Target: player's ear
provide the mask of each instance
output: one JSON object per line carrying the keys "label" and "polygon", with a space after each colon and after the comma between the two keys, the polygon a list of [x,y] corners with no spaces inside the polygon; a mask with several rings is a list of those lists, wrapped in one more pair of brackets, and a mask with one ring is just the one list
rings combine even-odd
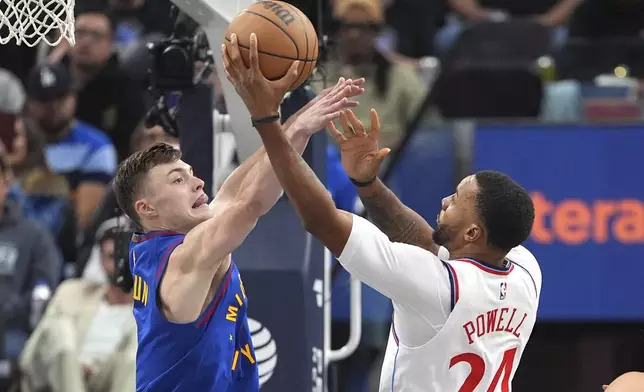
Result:
{"label": "player's ear", "polygon": [[471,224],[467,229],[465,232],[465,241],[468,242],[475,242],[480,239],[483,235],[483,231],[481,227],[479,225],[475,224]]}
{"label": "player's ear", "polygon": [[140,217],[144,217],[148,218],[152,217],[156,215],[156,211],[152,205],[145,199],[140,199],[135,202],[135,210]]}

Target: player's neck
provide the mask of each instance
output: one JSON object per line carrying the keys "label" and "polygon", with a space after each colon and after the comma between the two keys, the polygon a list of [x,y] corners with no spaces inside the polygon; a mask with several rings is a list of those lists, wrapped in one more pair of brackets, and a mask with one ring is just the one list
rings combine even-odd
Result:
{"label": "player's neck", "polygon": [[177,233],[181,233],[185,234],[188,232],[183,230],[174,228],[169,228],[168,226],[158,223],[146,222],[142,222],[141,224],[141,228],[143,233],[147,233],[159,231],[169,231]]}

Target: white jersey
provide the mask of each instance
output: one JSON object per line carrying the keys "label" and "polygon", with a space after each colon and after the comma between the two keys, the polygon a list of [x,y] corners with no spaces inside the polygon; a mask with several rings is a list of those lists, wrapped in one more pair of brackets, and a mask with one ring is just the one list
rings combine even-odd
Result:
{"label": "white jersey", "polygon": [[541,273],[537,261],[529,251],[521,246],[514,249],[507,255],[508,263],[506,268],[497,268],[469,259],[443,261],[431,253],[415,246],[389,242],[386,236],[370,223],[362,218],[355,217],[352,232],[339,261],[351,272],[364,282],[391,298],[394,306],[393,322],[381,375],[380,392],[510,392],[511,382],[535,323],[541,285]]}

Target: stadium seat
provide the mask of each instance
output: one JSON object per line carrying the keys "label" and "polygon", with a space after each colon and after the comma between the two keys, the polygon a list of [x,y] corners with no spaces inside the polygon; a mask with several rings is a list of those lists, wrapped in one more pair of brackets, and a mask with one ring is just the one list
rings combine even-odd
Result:
{"label": "stadium seat", "polygon": [[536,66],[536,60],[540,57],[548,54],[550,46],[550,30],[532,21],[517,20],[503,23],[486,22],[474,24],[467,27],[443,60],[443,70],[436,85],[437,105],[446,118],[466,118],[535,117],[539,115],[543,89],[542,82]]}

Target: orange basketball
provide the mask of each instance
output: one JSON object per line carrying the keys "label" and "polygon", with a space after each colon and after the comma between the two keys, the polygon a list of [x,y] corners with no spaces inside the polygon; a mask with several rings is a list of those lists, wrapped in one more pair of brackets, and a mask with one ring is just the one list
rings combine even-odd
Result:
{"label": "orange basketball", "polygon": [[258,41],[258,59],[260,68],[264,76],[271,81],[283,77],[295,59],[300,61],[299,76],[290,88],[291,90],[296,88],[304,82],[311,74],[317,62],[318,54],[318,41],[316,32],[308,17],[293,5],[280,1],[260,1],[252,5],[235,17],[228,27],[225,37],[225,44],[229,47],[231,33],[236,34],[241,53],[247,66],[249,62],[249,44],[251,33],[255,33]]}

